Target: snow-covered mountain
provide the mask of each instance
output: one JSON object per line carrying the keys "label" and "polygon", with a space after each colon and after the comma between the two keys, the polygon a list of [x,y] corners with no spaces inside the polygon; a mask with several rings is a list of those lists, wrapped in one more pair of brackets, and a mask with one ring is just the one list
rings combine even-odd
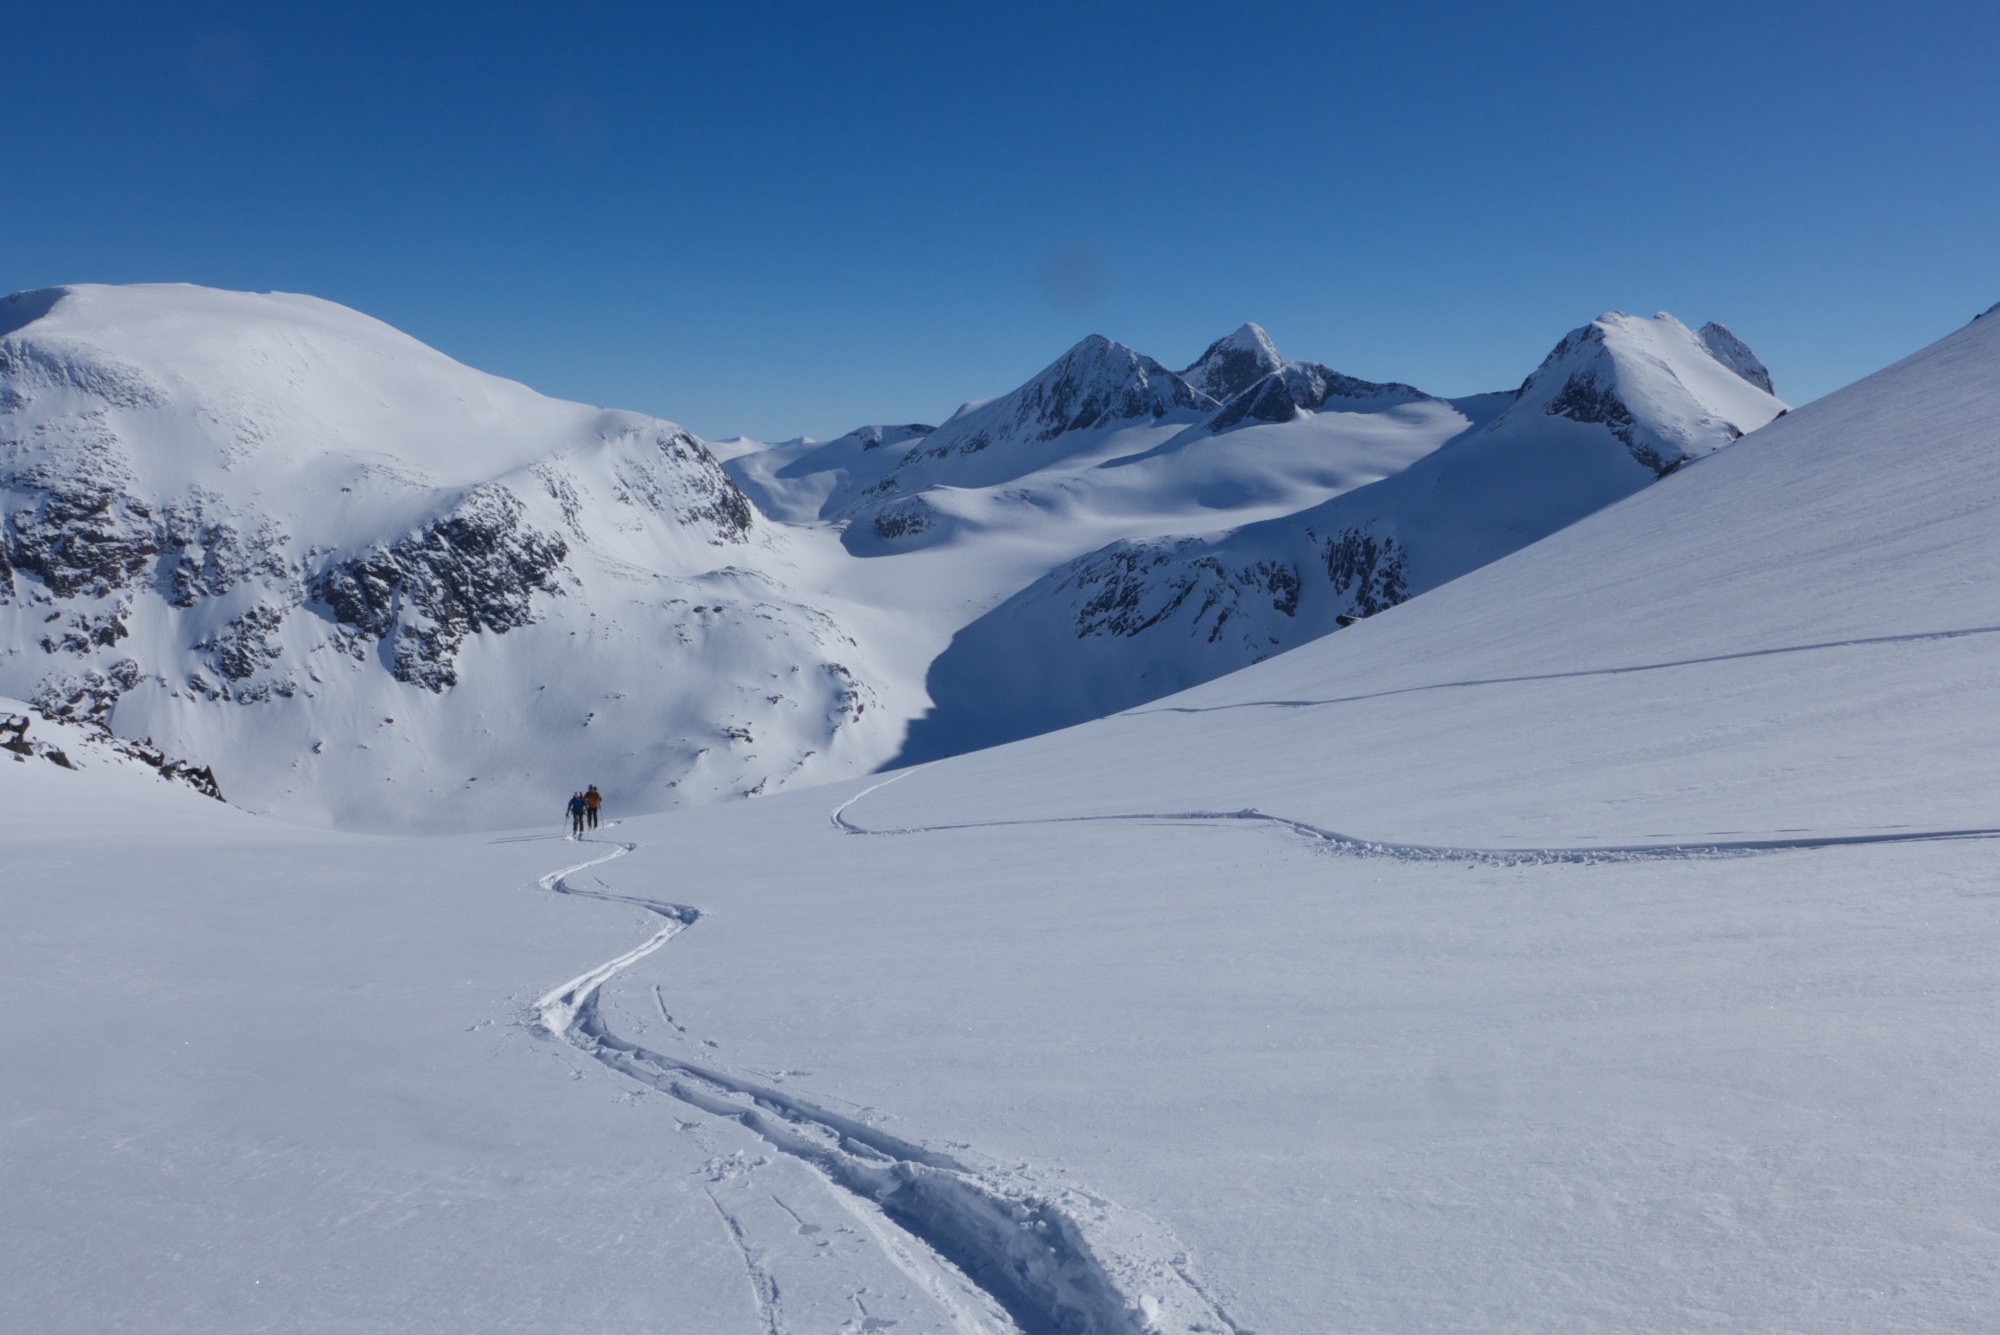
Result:
{"label": "snow-covered mountain", "polygon": [[875,708],[885,688],[846,608],[795,594],[786,578],[815,540],[761,518],[701,442],[669,422],[556,401],[466,367],[376,321],[314,298],[156,286],[68,288],[18,294],[0,307],[0,690],[32,699],[50,717],[95,720],[214,768],[232,802],[298,817],[381,829],[553,819],[564,795],[590,781],[640,807],[754,790],[876,763],[894,746],[897,722]]}
{"label": "snow-covered mountain", "polygon": [[1118,708],[1261,659],[1511,551],[1677,467],[1779,411],[1760,362],[1725,330],[1609,316],[1569,337],[1517,393],[1450,400],[1283,357],[1255,324],[1215,342],[1184,374],[1098,335],[1085,339],[1025,384],[943,422],[866,426],[833,440],[709,445],[659,419],[551,400],[461,365],[376,321],[314,298],[157,286],[20,293],[0,306],[0,686],[50,717],[95,723],[213,773],[233,802],[302,819],[373,829],[495,825],[549,815],[579,783],[596,783],[630,810],[757,793],[1018,736]]}
{"label": "snow-covered mountain", "polygon": [[[1422,593],[1547,535],[1730,443],[1785,411],[1753,353],[1719,324],[1694,332],[1664,312],[1649,320],[1614,312],[1566,336],[1496,416],[1383,480],[1289,515],[1215,535],[1120,540],[1053,570],[959,633],[929,673],[934,713],[914,726],[902,759],[913,762],[1047,730],[1128,707],[1254,663]],[[1401,407],[1427,398],[1407,385],[1371,385],[1289,362],[1246,387],[1192,435],[1323,413]]]}

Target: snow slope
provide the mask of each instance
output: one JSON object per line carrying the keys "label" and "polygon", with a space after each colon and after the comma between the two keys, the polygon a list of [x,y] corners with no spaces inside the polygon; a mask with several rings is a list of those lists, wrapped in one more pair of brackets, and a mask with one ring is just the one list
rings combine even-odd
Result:
{"label": "snow slope", "polygon": [[816,1106],[863,1102],[991,1156],[991,1181],[1026,1179],[1117,1239],[1130,1211],[1192,1288],[1130,1282],[1131,1309],[1181,1302],[1165,1330],[1212,1318],[1241,1329],[1974,1329],[1993,1321],[1996,1117],[1991,853],[2000,835],[2000,715],[1993,710],[2000,599],[1986,579],[2000,514],[2000,319],[1989,319],[1527,549],[1344,632],[1143,710],[854,787],[636,828],[618,883],[644,894],[650,832],[671,841],[676,875],[714,887],[699,922],[605,999],[606,1032],[671,1055],[681,1041],[644,1015],[638,989],[655,984],[693,1002],[674,1021],[766,1071],[807,1055]]}
{"label": "snow slope", "polygon": [[5,1124],[0,1323],[16,1329],[696,1329],[707,1331],[1873,1330],[1985,1329],[2000,1314],[1995,917],[2000,596],[1986,578],[2000,524],[2000,316],[1994,316],[1554,535],[1351,628],[1141,710],[881,779],[624,822],[583,848],[538,838],[389,840],[298,831],[156,785],[147,802],[113,800],[59,767],[0,763],[0,795],[23,820],[0,875]]}
{"label": "snow slope", "polygon": [[464,367],[381,323],[315,298],[166,286],[64,288],[16,295],[0,308],[0,685],[58,717],[91,718],[214,766],[233,802],[290,817],[377,829],[508,824],[539,818],[586,781],[662,807],[682,798],[735,794],[875,764],[895,746],[907,684],[856,642],[868,612],[796,594],[790,572],[834,552],[831,543],[762,521],[699,440],[665,421],[556,401]]}
{"label": "snow slope", "polygon": [[[917,762],[1097,717],[1232,671],[1413,597],[1560,529],[1763,426],[1784,410],[1755,355],[1718,324],[1695,333],[1665,313],[1649,320],[1610,314],[1566,336],[1499,414],[1376,484],[1346,492],[1311,508],[1216,535],[1116,542],[1055,569],[959,633],[930,669],[933,714],[915,725],[900,759]],[[1212,432],[1240,422],[1283,422],[1422,403],[1425,396],[1405,385],[1366,385],[1308,364],[1289,363],[1241,391],[1204,429]]]}

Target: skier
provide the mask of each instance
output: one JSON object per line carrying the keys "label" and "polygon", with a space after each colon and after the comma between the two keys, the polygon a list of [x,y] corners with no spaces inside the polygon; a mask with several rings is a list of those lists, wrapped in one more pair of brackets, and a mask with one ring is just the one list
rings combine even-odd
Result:
{"label": "skier", "polygon": [[587,802],[584,793],[578,792],[573,794],[567,805],[566,809],[572,824],[572,838],[581,838],[585,831],[586,814],[588,810]]}
{"label": "skier", "polygon": [[585,794],[588,828],[592,830],[597,829],[599,809],[602,803],[602,796],[596,786],[591,784]]}

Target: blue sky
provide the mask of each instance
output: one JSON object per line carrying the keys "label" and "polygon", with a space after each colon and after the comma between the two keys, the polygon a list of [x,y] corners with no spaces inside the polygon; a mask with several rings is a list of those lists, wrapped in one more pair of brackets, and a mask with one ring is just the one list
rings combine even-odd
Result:
{"label": "blue sky", "polygon": [[1611,307],[1729,323],[1771,363],[1781,395],[1801,403],[1907,353],[2000,299],[2000,5],[1618,3],[1529,5],[715,4],[17,6],[7,17],[0,290],[76,281],[175,281],[313,292],[379,316],[467,362],[566,397],[659,413],[709,436],[832,435],[865,421],[937,420],[964,399],[1003,392],[1094,331],[1178,366],[1246,318],[1265,324],[1284,353],[1449,394],[1515,385],[1566,330]]}

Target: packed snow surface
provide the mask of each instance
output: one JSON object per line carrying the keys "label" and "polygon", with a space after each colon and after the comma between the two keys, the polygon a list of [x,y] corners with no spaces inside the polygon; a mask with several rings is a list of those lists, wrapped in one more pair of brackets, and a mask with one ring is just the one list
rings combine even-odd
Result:
{"label": "packed snow surface", "polygon": [[1128,713],[934,765],[750,803],[619,820],[578,844],[541,832],[416,840],[319,833],[257,819],[146,775],[0,756],[16,836],[0,854],[0,978],[7,980],[0,1323],[8,1328],[1172,1332],[1985,1329],[2000,1313],[1992,1251],[2000,1204],[1993,852],[2000,847],[2000,596],[1988,578],[2000,523],[2000,321],[1985,320],[1523,549],[1335,634]]}

